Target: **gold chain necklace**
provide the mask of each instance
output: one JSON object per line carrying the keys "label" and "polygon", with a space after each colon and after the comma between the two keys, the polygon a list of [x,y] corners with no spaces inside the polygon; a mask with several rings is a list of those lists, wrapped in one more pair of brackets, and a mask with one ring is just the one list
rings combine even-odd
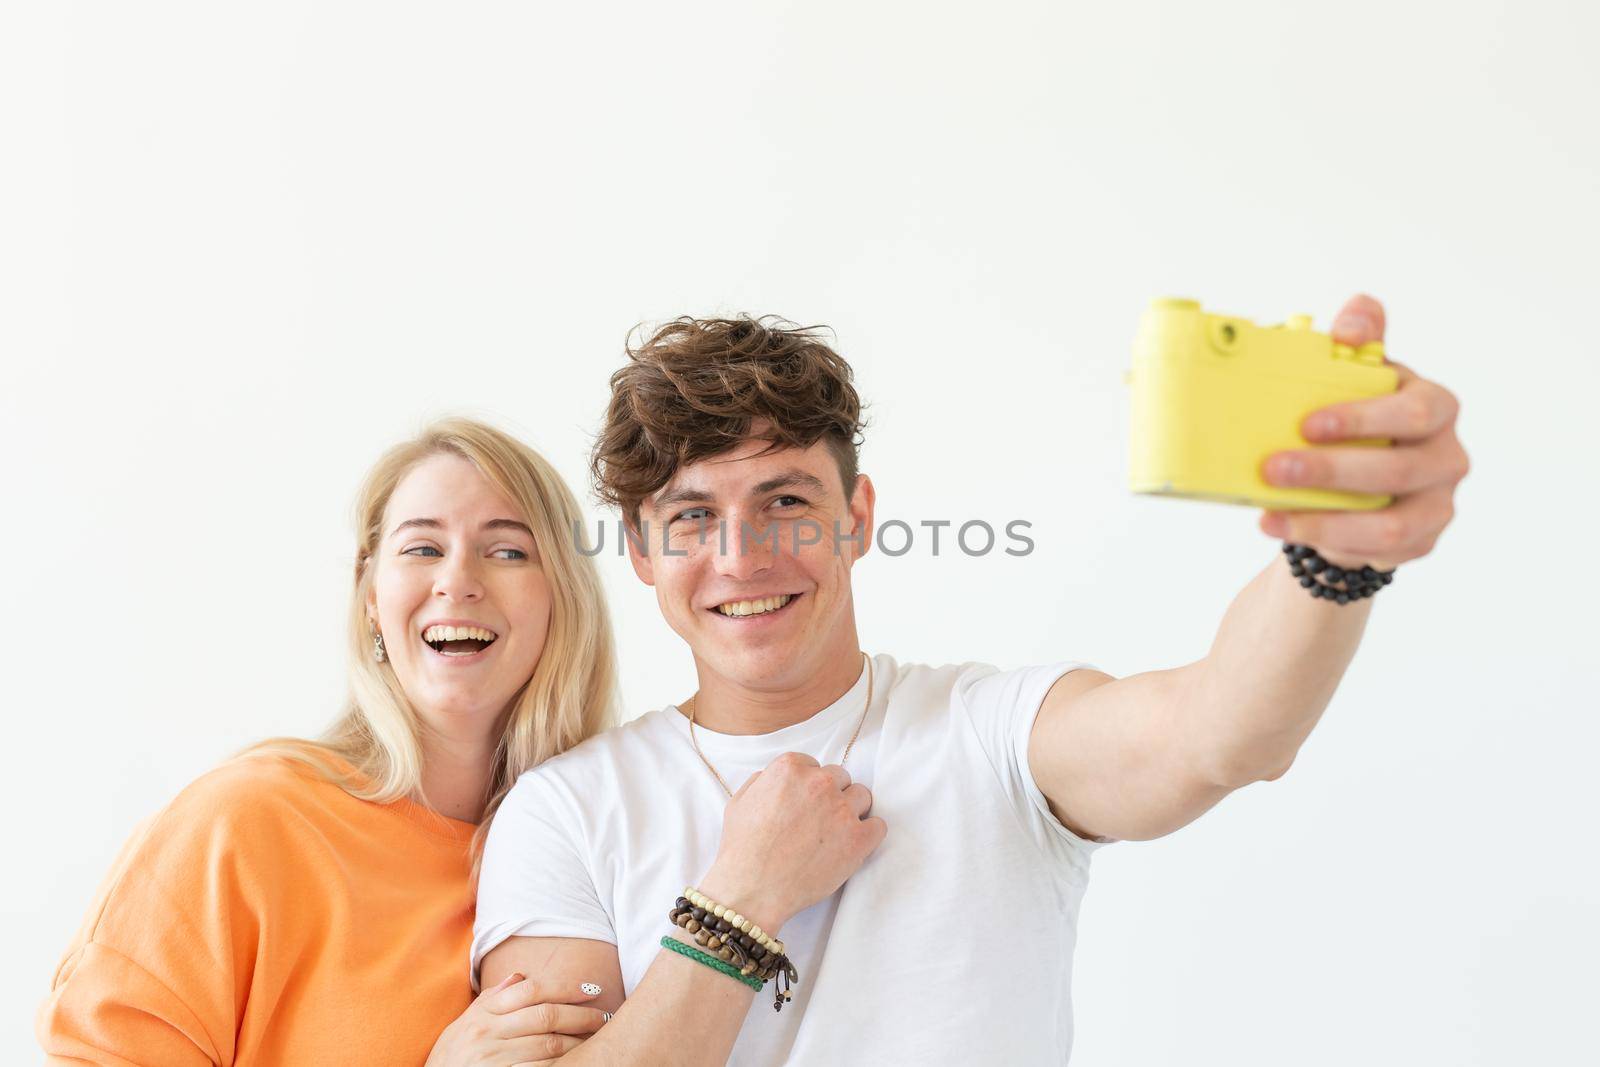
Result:
{"label": "gold chain necklace", "polygon": [[[695,698],[691,697],[679,710],[687,709],[689,713],[689,734],[694,750],[730,799],[733,795],[726,782],[698,745],[695,734]],[[840,761],[841,769],[844,765],[859,735],[870,710],[873,691],[873,666],[871,657],[862,652],[865,659],[868,684],[865,707]]]}

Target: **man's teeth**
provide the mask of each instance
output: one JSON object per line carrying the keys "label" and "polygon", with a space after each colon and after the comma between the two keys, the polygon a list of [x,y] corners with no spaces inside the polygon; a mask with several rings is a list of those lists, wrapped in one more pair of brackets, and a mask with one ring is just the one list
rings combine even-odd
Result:
{"label": "man's teeth", "polygon": [[491,643],[497,637],[494,633],[483,628],[470,626],[464,627],[434,625],[424,630],[422,636],[425,642],[437,642],[457,640],[479,640]]}
{"label": "man's teeth", "polygon": [[727,616],[743,616],[760,614],[776,610],[787,604],[794,597],[790,595],[780,595],[761,599],[731,602],[719,605],[716,610]]}

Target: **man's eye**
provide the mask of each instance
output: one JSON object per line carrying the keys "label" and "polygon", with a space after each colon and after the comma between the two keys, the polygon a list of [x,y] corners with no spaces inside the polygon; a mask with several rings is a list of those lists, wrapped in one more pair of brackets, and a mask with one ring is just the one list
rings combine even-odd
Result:
{"label": "man's eye", "polygon": [[785,495],[775,499],[774,505],[781,508],[799,506],[803,506],[808,502],[803,499],[792,495]]}
{"label": "man's eye", "polygon": [[702,521],[709,518],[709,510],[702,507],[688,509],[675,516],[672,520],[675,523],[679,521],[691,521],[695,522]]}
{"label": "man's eye", "polygon": [[400,554],[407,554],[422,555],[428,553],[432,553],[436,556],[443,555],[435,547],[428,545],[418,545],[406,549]]}

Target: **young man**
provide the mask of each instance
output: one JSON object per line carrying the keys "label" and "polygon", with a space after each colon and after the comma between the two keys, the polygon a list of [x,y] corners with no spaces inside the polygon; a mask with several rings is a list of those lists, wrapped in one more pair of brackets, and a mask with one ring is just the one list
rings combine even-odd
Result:
{"label": "young man", "polygon": [[[1078,909],[1099,843],[1160,837],[1192,821],[1237,787],[1282,775],[1328,702],[1355,651],[1372,604],[1313,599],[1278,552],[1227,610],[1209,655],[1192,665],[1116,679],[1073,660],[1003,672],[982,664],[930,667],[859,649],[850,574],[872,543],[875,488],[855,467],[860,408],[847,364],[812,334],[752,320],[683,320],[662,328],[612,377],[612,400],[592,464],[600,491],[628,520],[632,564],[695,659],[700,689],[689,701],[649,713],[525,774],[493,821],[482,872],[472,965],[494,1007],[538,1000],[554,1024],[585,982],[603,987],[596,1003],[616,1016],[562,1062],[617,1064],[1065,1063],[1071,1047],[1070,973]],[[1267,475],[1278,482],[1396,493],[1396,503],[1377,513],[1268,515],[1262,531],[1314,546],[1336,564],[1396,563],[1426,554],[1450,519],[1450,499],[1467,463],[1454,434],[1455,398],[1404,369],[1396,395],[1327,409],[1333,429],[1306,420],[1308,441],[1395,437],[1393,450],[1326,448],[1274,457]],[[690,947],[716,930],[715,910],[683,913],[685,885],[739,914],[720,954],[770,971],[778,938],[799,979],[779,1014],[737,976],[661,943],[664,935]],[[1382,309],[1368,297],[1347,303],[1334,332],[1351,345],[1382,338]]]}

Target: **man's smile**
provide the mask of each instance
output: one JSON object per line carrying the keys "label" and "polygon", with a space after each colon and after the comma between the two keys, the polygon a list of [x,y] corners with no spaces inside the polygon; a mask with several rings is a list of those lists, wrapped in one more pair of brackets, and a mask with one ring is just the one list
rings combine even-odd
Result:
{"label": "man's smile", "polygon": [[770,596],[726,601],[708,610],[727,618],[739,620],[772,615],[783,612],[787,607],[799,598],[802,594],[775,594]]}

